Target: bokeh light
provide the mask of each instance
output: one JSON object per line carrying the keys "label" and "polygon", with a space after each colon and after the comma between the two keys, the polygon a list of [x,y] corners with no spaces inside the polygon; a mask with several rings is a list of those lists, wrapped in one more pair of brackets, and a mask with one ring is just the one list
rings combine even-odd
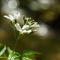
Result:
{"label": "bokeh light", "polygon": [[18,4],[16,0],[10,0],[8,3],[8,7],[11,9],[13,9],[17,8]]}
{"label": "bokeh light", "polygon": [[42,24],[40,24],[40,28],[38,28],[38,34],[42,36],[44,36],[48,35],[48,27],[46,25]]}

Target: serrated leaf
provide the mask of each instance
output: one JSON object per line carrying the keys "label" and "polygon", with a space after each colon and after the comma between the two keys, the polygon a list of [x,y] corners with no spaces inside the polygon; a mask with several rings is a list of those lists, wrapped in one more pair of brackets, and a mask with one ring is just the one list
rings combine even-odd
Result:
{"label": "serrated leaf", "polygon": [[25,55],[25,56],[20,57],[23,59],[21,60],[36,60],[34,58],[30,57]]}
{"label": "serrated leaf", "polygon": [[3,55],[6,50],[6,46],[4,45],[5,46],[0,46],[0,56]]}
{"label": "serrated leaf", "polygon": [[31,50],[27,50],[23,51],[22,55],[26,55],[35,54],[40,54],[38,52]]}

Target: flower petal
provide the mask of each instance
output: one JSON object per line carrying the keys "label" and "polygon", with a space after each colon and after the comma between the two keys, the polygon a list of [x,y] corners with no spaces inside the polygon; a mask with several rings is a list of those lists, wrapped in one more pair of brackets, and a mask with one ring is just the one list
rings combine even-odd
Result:
{"label": "flower petal", "polygon": [[14,11],[10,13],[12,14],[11,15],[16,19],[20,16],[20,13],[18,11]]}
{"label": "flower petal", "polygon": [[40,25],[36,22],[31,26],[34,27],[40,27]]}
{"label": "flower petal", "polygon": [[14,19],[12,15],[7,16],[6,14],[4,17],[11,20],[11,21],[14,20]]}
{"label": "flower petal", "polygon": [[12,13],[11,11],[11,14],[7,16],[5,15],[4,17],[11,20],[13,23],[16,18],[17,21],[17,19],[20,15],[21,14],[17,11],[13,11]]}
{"label": "flower petal", "polygon": [[29,25],[27,25],[25,24],[22,28],[22,30],[26,30],[29,29]]}
{"label": "flower petal", "polygon": [[9,15],[11,21],[14,21],[14,17],[11,15]]}
{"label": "flower petal", "polygon": [[32,30],[24,30],[23,33],[27,33],[28,34],[32,32]]}
{"label": "flower petal", "polygon": [[14,25],[18,31],[22,31],[21,27],[20,27],[19,23],[17,23]]}
{"label": "flower petal", "polygon": [[4,15],[5,18],[10,19],[10,17],[6,15]]}

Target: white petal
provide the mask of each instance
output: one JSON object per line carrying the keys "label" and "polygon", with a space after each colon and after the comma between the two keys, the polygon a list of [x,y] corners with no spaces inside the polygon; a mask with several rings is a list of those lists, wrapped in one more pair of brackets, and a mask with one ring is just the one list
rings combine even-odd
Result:
{"label": "white petal", "polygon": [[34,27],[40,27],[40,25],[36,22],[31,26]]}
{"label": "white petal", "polygon": [[24,18],[28,21],[29,18]]}
{"label": "white petal", "polygon": [[29,25],[24,25],[22,28],[22,30],[27,30],[29,27]]}
{"label": "white petal", "polygon": [[21,14],[17,11],[13,11],[11,14],[16,20],[20,15]]}
{"label": "white petal", "polygon": [[23,33],[27,33],[28,34],[32,32],[32,30],[24,30]]}
{"label": "white petal", "polygon": [[14,25],[18,31],[22,31],[21,27],[20,27],[19,23],[17,23]]}
{"label": "white petal", "polygon": [[10,16],[5,15],[4,17],[11,20],[11,21],[14,20],[13,16],[9,15]]}
{"label": "white petal", "polygon": [[15,15],[15,16],[17,19],[20,15],[21,14],[17,12]]}
{"label": "white petal", "polygon": [[14,17],[11,15],[9,15],[11,21],[14,21]]}
{"label": "white petal", "polygon": [[6,14],[4,17],[11,20],[11,21],[15,21],[13,20],[16,19],[20,16],[20,13],[16,11],[13,11],[10,15],[6,16]]}
{"label": "white petal", "polygon": [[8,19],[10,19],[10,17],[6,15],[4,17]]}
{"label": "white petal", "polygon": [[27,32],[28,34],[32,32],[32,30],[28,30]]}

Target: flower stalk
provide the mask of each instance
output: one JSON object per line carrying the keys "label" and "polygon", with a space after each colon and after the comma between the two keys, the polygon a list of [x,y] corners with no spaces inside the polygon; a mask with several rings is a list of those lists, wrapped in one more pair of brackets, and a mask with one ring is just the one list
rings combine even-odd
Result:
{"label": "flower stalk", "polygon": [[[40,25],[36,22],[30,18],[28,18],[25,16],[23,16],[23,18],[24,24],[22,28],[19,23],[18,24],[17,19],[20,15],[20,13],[18,12],[12,12],[11,14],[7,16],[6,14],[4,17],[10,20],[13,27],[14,26],[15,27],[18,32],[19,30],[19,35],[14,46],[13,51],[14,51],[20,38],[25,34],[29,34],[36,31],[37,30],[33,28],[40,27]],[[15,36],[15,31],[14,34]],[[15,38],[16,40],[16,37]]]}
{"label": "flower stalk", "polygon": [[24,34],[19,34],[19,35],[14,46],[13,51],[15,50],[19,40]]}

